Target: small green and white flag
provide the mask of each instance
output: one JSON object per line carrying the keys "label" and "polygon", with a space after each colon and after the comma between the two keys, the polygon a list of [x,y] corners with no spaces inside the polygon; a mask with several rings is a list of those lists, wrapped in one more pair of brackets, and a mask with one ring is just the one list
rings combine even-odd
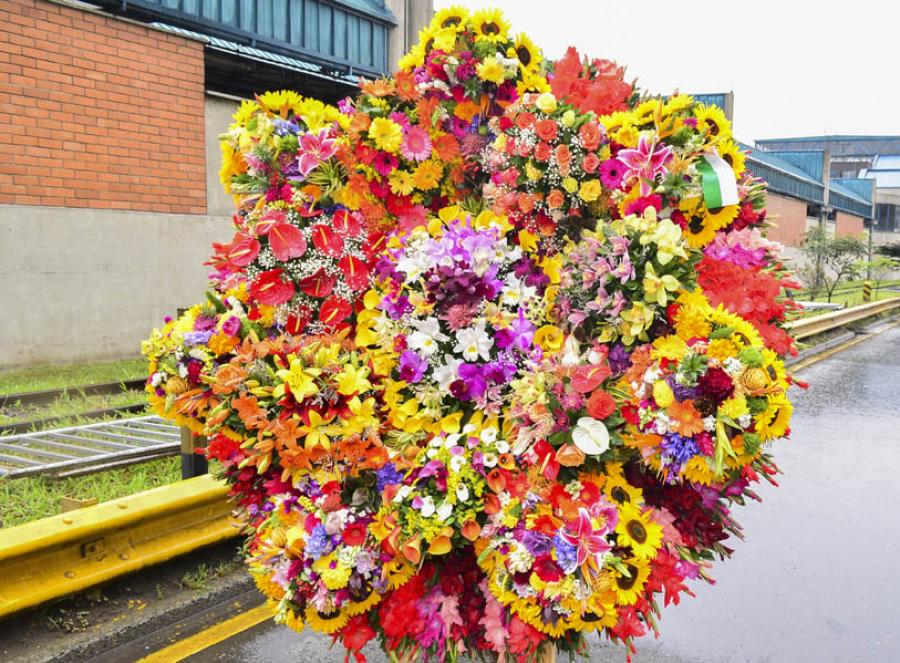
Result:
{"label": "small green and white flag", "polygon": [[697,163],[697,168],[701,175],[701,181],[704,201],[708,209],[714,209],[732,205],[737,205],[739,201],[736,177],[732,167],[713,150],[704,154]]}

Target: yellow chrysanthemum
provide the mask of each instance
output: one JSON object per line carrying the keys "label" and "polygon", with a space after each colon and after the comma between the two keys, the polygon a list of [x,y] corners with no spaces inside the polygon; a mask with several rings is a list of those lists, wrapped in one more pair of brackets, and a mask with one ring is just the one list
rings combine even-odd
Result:
{"label": "yellow chrysanthemum", "polygon": [[651,357],[656,360],[661,359],[681,360],[687,352],[688,348],[685,339],[679,336],[673,335],[667,335],[656,339],[653,343],[653,349],[651,352]]}
{"label": "yellow chrysanthemum", "polygon": [[654,558],[662,542],[662,527],[652,521],[651,516],[651,509],[643,510],[631,504],[625,504],[620,510],[619,520],[616,527],[616,532],[618,544],[630,547],[635,557],[642,560],[649,560]]}
{"label": "yellow chrysanthemum", "polygon": [[736,420],[742,416],[748,414],[748,408],[746,399],[743,394],[738,394],[723,402],[719,407],[720,414],[733,420]]}
{"label": "yellow chrysanthemum", "polygon": [[709,342],[708,347],[706,352],[707,356],[722,362],[726,359],[736,357],[740,349],[734,342],[729,339],[714,339]]}
{"label": "yellow chrysanthemum", "polygon": [[718,140],[727,139],[731,137],[731,126],[724,112],[719,106],[699,104],[694,109],[694,115],[697,119],[698,130],[706,132],[711,139]]}
{"label": "yellow chrysanthemum", "polygon": [[506,41],[508,32],[510,27],[509,23],[505,20],[501,11],[497,9],[485,9],[475,13],[470,20],[470,24],[475,35],[476,41],[489,41],[495,43]]}
{"label": "yellow chrysanthemum", "polygon": [[401,145],[403,135],[401,126],[389,118],[375,118],[370,125],[368,132],[369,137],[379,149],[396,154]]}
{"label": "yellow chrysanthemum", "polygon": [[674,395],[670,386],[663,380],[659,380],[653,384],[653,399],[660,408],[666,408],[674,402]]}
{"label": "yellow chrysanthemum", "polygon": [[492,82],[499,85],[505,80],[505,71],[503,67],[499,62],[495,56],[489,56],[476,66],[476,72],[480,80],[488,82]]}

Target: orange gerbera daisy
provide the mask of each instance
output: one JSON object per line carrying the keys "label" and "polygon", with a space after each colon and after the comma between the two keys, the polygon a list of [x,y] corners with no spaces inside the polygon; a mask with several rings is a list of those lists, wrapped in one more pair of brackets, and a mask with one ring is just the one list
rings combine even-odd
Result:
{"label": "orange gerbera daisy", "polygon": [[396,93],[402,100],[411,101],[415,99],[417,95],[416,84],[412,72],[402,71],[395,74],[395,85]]}
{"label": "orange gerbera daisy", "polygon": [[672,420],[672,428],[678,433],[685,436],[692,436],[703,432],[704,428],[703,419],[700,413],[694,406],[692,401],[687,400],[682,402],[675,402],[667,408],[667,413]]}
{"label": "orange gerbera daisy", "polygon": [[380,98],[388,96],[394,93],[395,89],[395,83],[393,79],[379,79],[373,80],[363,81],[360,86],[363,92],[372,96]]}
{"label": "orange gerbera daisy", "polygon": [[452,161],[460,156],[460,147],[456,138],[450,134],[443,134],[432,138],[432,146],[439,159],[444,163]]}

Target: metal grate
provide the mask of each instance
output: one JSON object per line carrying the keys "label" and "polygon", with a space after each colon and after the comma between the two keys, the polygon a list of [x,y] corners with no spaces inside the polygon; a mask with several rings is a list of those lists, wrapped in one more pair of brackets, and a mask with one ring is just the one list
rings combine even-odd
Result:
{"label": "metal grate", "polygon": [[0,437],[0,478],[19,478],[37,475],[43,475],[58,478],[81,475],[176,454],[180,446],[179,428],[157,416],[144,416],[16,435]]}

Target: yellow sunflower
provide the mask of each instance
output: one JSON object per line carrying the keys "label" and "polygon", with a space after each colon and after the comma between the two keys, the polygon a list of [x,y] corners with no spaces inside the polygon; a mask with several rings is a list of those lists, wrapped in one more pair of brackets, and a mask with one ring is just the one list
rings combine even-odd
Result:
{"label": "yellow sunflower", "polygon": [[513,45],[507,52],[507,57],[514,57],[519,60],[520,69],[524,72],[537,72],[542,62],[542,55],[540,50],[530,39],[525,33],[519,33],[516,37]]}
{"label": "yellow sunflower", "polygon": [[520,96],[527,93],[541,94],[550,91],[550,86],[548,80],[539,72],[531,72],[523,71],[517,86],[517,90]]}
{"label": "yellow sunflower", "polygon": [[302,96],[296,92],[288,90],[266,92],[256,98],[257,102],[261,108],[276,115],[286,118],[289,112],[293,111],[302,104],[303,100]]}
{"label": "yellow sunflower", "polygon": [[637,602],[641,595],[650,573],[649,560],[643,560],[636,558],[623,559],[623,564],[628,574],[618,571],[614,572],[612,588],[616,595],[616,603],[622,605],[632,605]]}
{"label": "yellow sunflower", "polygon": [[683,235],[689,247],[696,249],[701,249],[711,243],[715,237],[716,231],[716,227],[710,222],[707,216],[695,215],[690,217],[686,228],[683,228]]}
{"label": "yellow sunflower", "polygon": [[346,625],[349,616],[345,611],[337,609],[327,613],[320,612],[312,606],[308,606],[304,614],[306,622],[315,630],[328,635],[332,634]]}
{"label": "yellow sunflower", "polygon": [[783,395],[769,399],[768,408],[755,420],[755,431],[763,441],[783,437],[788,429],[793,409],[791,402]]}
{"label": "yellow sunflower", "polygon": [[746,156],[742,150],[731,140],[725,140],[718,143],[716,147],[720,157],[728,163],[732,168],[738,177],[744,172],[746,164]]}
{"label": "yellow sunflower", "polygon": [[619,545],[630,547],[635,557],[644,560],[649,560],[655,557],[662,541],[662,527],[652,521],[651,516],[652,512],[648,509],[644,511],[631,504],[625,504],[620,510],[620,517],[616,529],[616,533]]}
{"label": "yellow sunflower", "polygon": [[475,13],[470,19],[470,23],[474,33],[476,41],[488,41],[495,43],[506,41],[508,32],[510,25],[504,18],[501,11],[497,9],[485,9]]}
{"label": "yellow sunflower", "polygon": [[694,104],[694,100],[690,95],[684,94],[677,94],[668,98],[663,106],[663,115],[670,115],[687,110]]}
{"label": "yellow sunflower", "polygon": [[706,456],[698,455],[691,458],[684,466],[682,472],[684,479],[693,483],[709,486],[716,480],[715,470],[710,460]]}
{"label": "yellow sunflower", "polygon": [[730,205],[722,207],[706,210],[705,219],[705,223],[714,230],[718,230],[723,229],[729,225],[737,216],[740,210],[739,205]]}
{"label": "yellow sunflower", "polygon": [[424,48],[424,44],[421,42],[415,45],[404,55],[398,60],[398,69],[402,71],[410,71],[424,64],[426,53]]}
{"label": "yellow sunflower", "polygon": [[719,140],[726,139],[731,137],[731,126],[724,112],[720,107],[713,105],[698,104],[694,110],[694,115],[698,121],[698,130],[706,132],[710,138]]}
{"label": "yellow sunflower", "polygon": [[451,28],[458,32],[463,31],[465,27],[466,20],[469,16],[469,11],[465,8],[458,5],[454,5],[437,12],[431,22],[431,26],[438,29],[442,29]]}
{"label": "yellow sunflower", "polygon": [[603,487],[603,491],[606,496],[614,502],[620,505],[640,504],[642,501],[642,493],[640,489],[629,484],[623,475],[619,474],[609,475]]}
{"label": "yellow sunflower", "polygon": [[344,611],[350,616],[353,616],[367,612],[371,608],[379,603],[382,599],[382,595],[375,591],[370,587],[368,587],[369,592],[367,596],[360,600],[353,600],[343,607]]}

